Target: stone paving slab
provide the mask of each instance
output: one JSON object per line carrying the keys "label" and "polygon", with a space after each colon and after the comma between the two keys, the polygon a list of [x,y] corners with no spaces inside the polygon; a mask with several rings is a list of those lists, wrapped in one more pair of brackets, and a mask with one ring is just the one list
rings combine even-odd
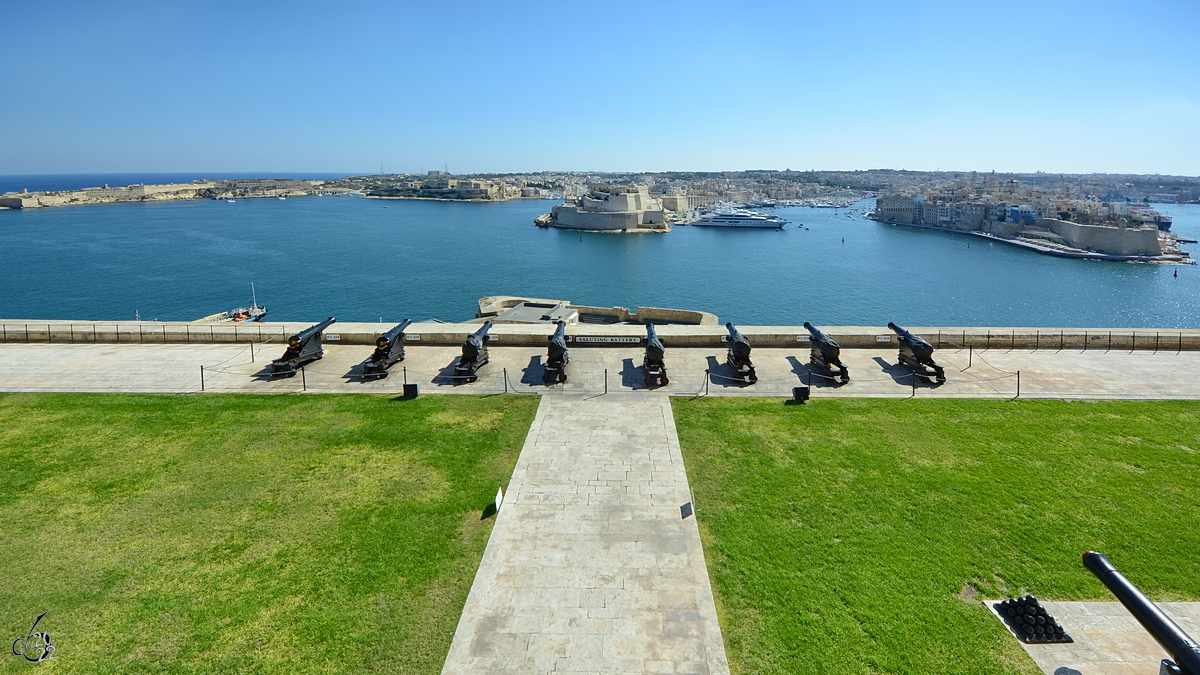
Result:
{"label": "stone paving slab", "polygon": [[[1075,642],[1064,644],[1021,644],[1042,671],[1048,675],[1156,675],[1159,671],[1159,662],[1170,656],[1119,602],[1068,602],[1042,601],[1048,612],[1056,618]],[[1200,636],[1200,602],[1166,603],[1156,604],[1186,632],[1193,637]],[[998,601],[992,600],[984,603],[998,620],[1007,627],[991,605]]]}
{"label": "stone paving slab", "polygon": [[[407,358],[387,379],[362,382],[359,365],[373,350],[367,345],[327,345],[325,358],[306,367],[304,376],[271,380],[265,370],[270,360],[283,354],[280,345],[257,345],[252,363],[249,346],[229,344],[153,345],[0,343],[0,391],[97,391],[192,392],[200,390],[200,366],[204,365],[206,391],[277,393],[303,391],[401,393],[405,370],[410,382],[419,382],[423,393],[496,393],[505,391],[505,370],[509,390],[530,393],[595,393],[608,391],[645,391],[640,347],[572,347],[567,383],[551,386],[541,384],[545,349],[532,347],[490,347],[491,361],[480,370],[478,382],[468,384],[450,377],[460,352],[457,347],[409,345]],[[1015,350],[939,350],[935,357],[945,366],[948,381],[939,387],[919,382],[916,397],[1014,397],[1019,369],[1021,397],[1105,399],[1200,399],[1200,352],[1195,351]],[[853,380],[839,387],[809,373],[807,349],[759,348],[752,352],[760,380],[752,386],[729,378],[721,348],[670,348],[666,355],[671,384],[653,391],[679,396],[790,396],[792,387],[812,382],[812,398],[835,396],[906,397],[914,394],[909,373],[897,366],[895,349],[855,349],[842,351]]]}
{"label": "stone paving slab", "polygon": [[681,518],[680,506],[691,499],[668,398],[661,395],[614,394],[607,396],[566,395],[544,397],[522,451],[463,612],[443,671],[445,675],[472,673],[683,673],[724,675],[729,672],[695,517]]}

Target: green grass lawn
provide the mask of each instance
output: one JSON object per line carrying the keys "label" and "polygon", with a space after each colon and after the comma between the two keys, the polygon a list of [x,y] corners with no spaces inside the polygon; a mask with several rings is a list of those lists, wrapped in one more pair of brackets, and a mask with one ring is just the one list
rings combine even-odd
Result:
{"label": "green grass lawn", "polygon": [[[537,397],[435,396],[405,402],[377,396],[258,396],[48,395],[0,394],[0,621],[5,629],[0,672],[29,672],[29,668],[68,672],[352,672],[439,673],[492,525],[480,513],[508,480],[538,403]],[[8,652],[12,640],[24,636],[35,616],[49,609],[39,628],[50,631],[60,659],[34,666]]]}
{"label": "green grass lawn", "polygon": [[1038,673],[1019,645],[977,600],[1030,593],[1047,600],[1113,599],[1079,561],[1087,549],[1101,550],[1154,600],[1200,600],[1200,404],[1192,402],[1108,402],[825,399],[806,406],[782,406],[778,400],[724,399],[675,400],[674,409],[725,638],[735,673]]}

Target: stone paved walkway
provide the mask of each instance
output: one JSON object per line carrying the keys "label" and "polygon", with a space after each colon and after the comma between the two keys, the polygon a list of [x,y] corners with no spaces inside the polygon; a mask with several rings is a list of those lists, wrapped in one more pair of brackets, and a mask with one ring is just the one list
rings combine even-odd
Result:
{"label": "stone paved walkway", "polygon": [[605,396],[562,395],[544,396],[522,451],[460,621],[443,672],[447,674],[580,672],[603,673],[729,673],[695,517],[681,518],[680,506],[691,500],[668,397],[660,395],[612,394]]}

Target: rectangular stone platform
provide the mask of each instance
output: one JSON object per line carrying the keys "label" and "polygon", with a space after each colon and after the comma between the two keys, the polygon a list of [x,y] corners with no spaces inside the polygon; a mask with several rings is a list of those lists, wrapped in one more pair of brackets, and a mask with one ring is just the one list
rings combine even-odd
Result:
{"label": "rectangular stone platform", "polygon": [[[401,393],[406,368],[409,381],[419,383],[422,393],[498,393],[507,390],[530,393],[598,393],[608,391],[645,392],[640,346],[571,348],[567,383],[549,387],[541,384],[545,347],[490,347],[491,361],[480,370],[478,382],[468,384],[451,376],[460,348],[449,346],[409,345],[407,360],[393,368],[388,379],[365,382],[355,373],[373,349],[366,345],[326,345],[326,357],[308,366],[303,376],[272,380],[265,371],[270,360],[283,354],[280,345],[257,345],[252,363],[249,344],[84,344],[0,343],[0,391],[110,391],[184,393],[201,391],[201,369],[204,365],[204,390],[219,392],[279,393],[290,392]],[[1112,399],[1200,399],[1200,352],[1089,350],[940,350],[935,357],[946,366],[947,383],[938,386],[918,382],[915,397],[1011,398],[1017,394],[1016,373],[1019,369],[1021,398]],[[729,378],[722,346],[667,349],[666,359],[671,384],[653,391],[679,396],[791,396],[792,388],[812,381],[813,399],[831,396],[905,397],[914,395],[910,374],[896,365],[896,350],[868,349],[842,350],[853,380],[845,386],[834,386],[821,378],[808,376],[808,349],[756,348],[752,354],[760,381],[750,386]]]}

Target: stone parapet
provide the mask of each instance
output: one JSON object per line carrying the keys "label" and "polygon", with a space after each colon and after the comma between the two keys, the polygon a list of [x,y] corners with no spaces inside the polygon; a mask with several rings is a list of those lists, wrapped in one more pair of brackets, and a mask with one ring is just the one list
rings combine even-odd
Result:
{"label": "stone parapet", "polygon": [[[230,343],[282,344],[286,338],[316,322],[284,322],[201,324],[191,322],[81,321],[52,320],[0,320],[0,343],[160,343],[177,344]],[[919,327],[905,326],[938,348],[1140,350],[1167,351],[1200,350],[1200,329]],[[566,329],[572,347],[609,347],[641,344],[646,332],[644,325],[604,325],[576,324]],[[481,320],[461,323],[415,322],[406,331],[409,344],[457,345],[479,328]],[[728,334],[722,325],[667,325],[656,326],[658,335],[667,347],[723,345]],[[896,336],[884,326],[819,326],[844,348],[897,348]],[[807,331],[802,326],[737,326],[755,347],[807,347],[809,340]],[[499,346],[543,346],[554,327],[547,324],[497,324],[488,332],[492,344]],[[373,344],[376,338],[396,324],[347,322],[334,324],[326,333],[326,344]]]}

